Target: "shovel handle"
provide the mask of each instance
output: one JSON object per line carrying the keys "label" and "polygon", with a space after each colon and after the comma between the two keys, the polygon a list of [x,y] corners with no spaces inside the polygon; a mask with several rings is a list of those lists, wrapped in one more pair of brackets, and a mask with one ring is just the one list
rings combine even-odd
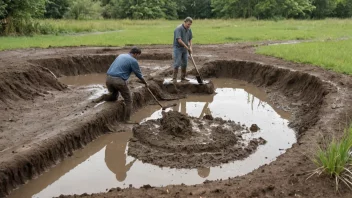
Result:
{"label": "shovel handle", "polygon": [[200,74],[195,63],[194,58],[193,60],[193,56],[194,55],[190,54],[191,59],[193,64],[194,65],[197,72],[200,77]]}
{"label": "shovel handle", "polygon": [[147,87],[147,89],[153,97],[155,101],[159,104],[161,108],[164,108],[161,104],[157,99],[150,89]]}

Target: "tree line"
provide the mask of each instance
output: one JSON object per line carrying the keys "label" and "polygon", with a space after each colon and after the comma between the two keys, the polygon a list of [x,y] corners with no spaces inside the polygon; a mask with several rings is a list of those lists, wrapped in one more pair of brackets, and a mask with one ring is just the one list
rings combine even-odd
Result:
{"label": "tree line", "polygon": [[352,0],[0,0],[0,18],[1,22],[0,33],[5,34],[12,32],[22,34],[26,34],[34,31],[39,24],[35,23],[32,19],[39,18],[47,18],[60,19],[64,18],[71,19],[160,19],[182,19],[189,15],[195,19],[216,18],[242,18],[265,19],[285,19],[289,18],[300,19],[322,19],[328,17],[348,18],[352,16]]}

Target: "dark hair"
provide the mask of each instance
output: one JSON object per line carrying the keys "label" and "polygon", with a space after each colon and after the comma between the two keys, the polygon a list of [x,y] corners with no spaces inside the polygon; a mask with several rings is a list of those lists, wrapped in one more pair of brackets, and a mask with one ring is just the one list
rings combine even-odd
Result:
{"label": "dark hair", "polygon": [[192,24],[193,20],[191,17],[186,17],[184,21],[185,22],[191,22]]}
{"label": "dark hair", "polygon": [[133,47],[132,48],[130,51],[131,54],[141,54],[141,49],[139,49],[139,48],[135,46]]}

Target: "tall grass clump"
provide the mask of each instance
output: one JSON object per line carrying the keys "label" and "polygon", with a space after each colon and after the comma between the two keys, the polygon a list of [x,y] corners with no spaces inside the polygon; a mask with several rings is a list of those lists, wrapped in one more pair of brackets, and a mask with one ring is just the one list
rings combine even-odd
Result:
{"label": "tall grass clump", "polygon": [[352,190],[352,158],[351,154],[352,142],[352,125],[344,130],[344,136],[339,140],[333,139],[328,145],[323,148],[319,147],[318,151],[315,154],[313,161],[318,167],[318,168],[314,170],[310,177],[314,175],[318,175],[319,176],[323,174],[330,176],[332,178],[334,178],[336,186],[336,191],[338,191],[340,182],[342,183]]}

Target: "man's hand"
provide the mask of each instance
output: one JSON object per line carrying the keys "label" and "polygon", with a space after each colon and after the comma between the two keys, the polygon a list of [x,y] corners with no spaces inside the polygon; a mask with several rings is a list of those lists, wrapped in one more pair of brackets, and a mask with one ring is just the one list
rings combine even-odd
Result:
{"label": "man's hand", "polygon": [[147,82],[145,82],[145,87],[148,88],[149,88],[149,86]]}
{"label": "man's hand", "polygon": [[189,48],[188,49],[189,54],[192,54],[193,52],[193,51],[191,47]]}

